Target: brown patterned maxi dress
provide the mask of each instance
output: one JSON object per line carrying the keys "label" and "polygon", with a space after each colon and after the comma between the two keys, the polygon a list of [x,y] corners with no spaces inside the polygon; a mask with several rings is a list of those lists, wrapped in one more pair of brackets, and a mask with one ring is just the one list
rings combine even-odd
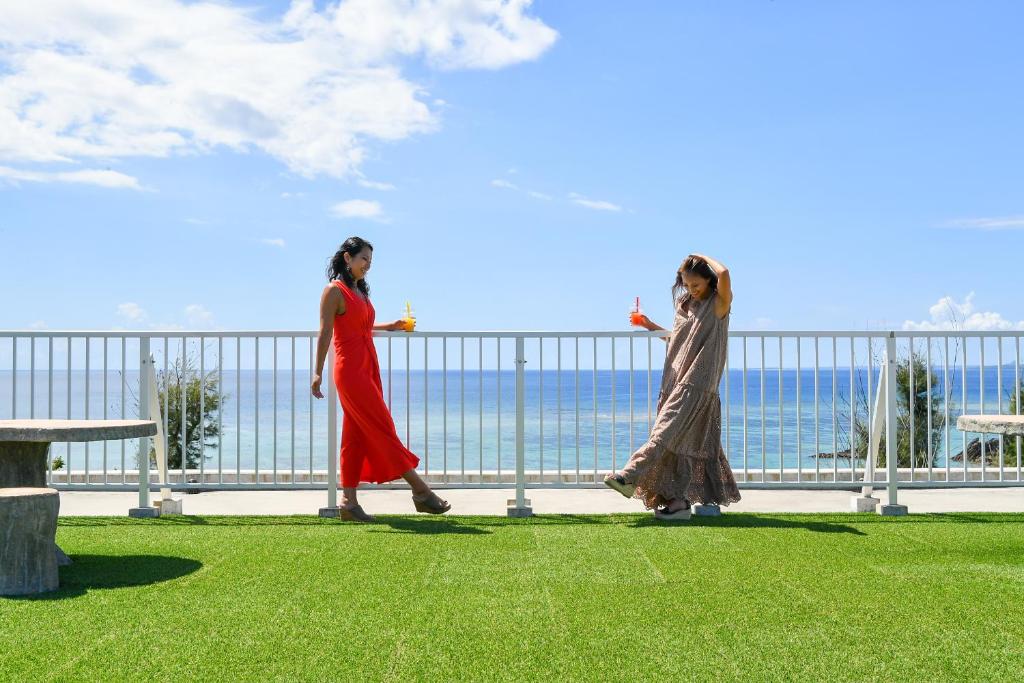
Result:
{"label": "brown patterned maxi dress", "polygon": [[637,486],[635,495],[648,509],[667,504],[673,499],[685,499],[691,502],[726,505],[741,499],[730,465],[721,446],[721,407],[718,387],[726,361],[729,314],[723,320],[716,317],[714,303],[716,292],[702,302],[685,293],[678,299],[673,329],[669,341],[655,423],[647,442],[634,453],[621,473],[626,481]]}

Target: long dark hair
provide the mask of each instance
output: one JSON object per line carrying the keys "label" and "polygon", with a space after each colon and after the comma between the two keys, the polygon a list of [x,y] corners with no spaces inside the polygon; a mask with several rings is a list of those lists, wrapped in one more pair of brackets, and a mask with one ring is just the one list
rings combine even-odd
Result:
{"label": "long dark hair", "polygon": [[349,288],[357,287],[364,296],[369,297],[370,289],[365,277],[356,283],[343,256],[347,253],[352,259],[365,248],[369,248],[372,252],[373,246],[369,242],[357,236],[353,236],[345,240],[334,255],[330,258],[326,273],[328,281],[332,282],[339,279]]}
{"label": "long dark hair", "polygon": [[683,274],[688,273],[709,280],[710,288],[713,293],[717,290],[718,278],[714,271],[704,259],[696,256],[690,255],[683,262],[678,270],[676,279],[672,288],[673,300],[678,301],[686,290],[683,279]]}

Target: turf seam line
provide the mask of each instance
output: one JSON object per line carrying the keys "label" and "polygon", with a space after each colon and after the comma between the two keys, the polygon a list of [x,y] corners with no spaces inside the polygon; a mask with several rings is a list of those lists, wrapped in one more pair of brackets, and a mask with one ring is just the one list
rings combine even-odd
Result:
{"label": "turf seam line", "polygon": [[645,550],[641,549],[640,554],[652,569],[659,582],[666,585],[668,583],[665,577],[651,558],[647,554]]}

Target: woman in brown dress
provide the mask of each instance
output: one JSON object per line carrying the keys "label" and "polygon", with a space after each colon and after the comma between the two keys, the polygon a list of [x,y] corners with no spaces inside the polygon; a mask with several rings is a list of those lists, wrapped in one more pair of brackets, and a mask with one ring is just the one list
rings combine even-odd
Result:
{"label": "woman in brown dress", "polygon": [[[679,268],[673,290],[676,314],[668,345],[656,418],[648,440],[633,454],[623,469],[605,478],[605,484],[625,496],[639,498],[647,509],[655,509],[655,518],[672,520],[689,519],[693,502],[727,505],[741,499],[734,477],[721,445],[721,408],[718,386],[726,362],[729,315],[733,296],[729,271],[720,262],[701,254],[690,254]],[[641,325],[651,331],[664,329],[643,316]]]}

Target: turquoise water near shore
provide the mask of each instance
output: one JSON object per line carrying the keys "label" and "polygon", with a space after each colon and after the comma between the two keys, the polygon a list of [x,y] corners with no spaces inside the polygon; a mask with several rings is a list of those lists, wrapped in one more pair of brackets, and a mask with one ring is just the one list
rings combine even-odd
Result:
{"label": "turquoise water near shore", "polygon": [[[814,454],[848,449],[851,385],[862,415],[869,385],[868,368],[837,368],[834,377],[830,367],[817,375],[817,400],[814,370],[775,370],[747,370],[745,404],[743,370],[732,369],[719,385],[723,406],[723,444],[734,467],[832,469],[832,458],[816,458]],[[618,467],[645,439],[656,407],[661,370],[525,371],[524,413],[526,468],[548,471]],[[515,374],[513,370],[421,371],[392,370],[390,377],[385,369],[382,384],[399,433],[430,473],[508,469],[515,468]],[[278,471],[324,469],[327,461],[327,402],[309,398],[307,369],[289,371],[223,371],[225,400],[220,420],[223,430],[217,447],[207,448],[204,469]],[[51,383],[45,372],[18,371],[16,387],[10,370],[0,372],[0,420],[12,417],[132,417],[136,411],[137,373],[106,372],[106,396],[103,371],[55,372]],[[984,411],[1006,412],[1015,377],[1013,365],[985,367]],[[54,451],[77,469],[104,470],[104,444],[55,444]],[[961,452],[963,439],[954,422],[963,410],[963,377],[959,368],[949,374],[949,457]],[[134,445],[106,444],[106,470],[115,472],[135,467]],[[967,412],[981,411],[981,374],[978,367],[966,368]],[[934,369],[939,379],[939,414],[945,413],[942,367]],[[945,438],[936,451],[935,466],[945,467],[947,451]],[[875,368],[869,384],[877,386],[878,372]]]}

